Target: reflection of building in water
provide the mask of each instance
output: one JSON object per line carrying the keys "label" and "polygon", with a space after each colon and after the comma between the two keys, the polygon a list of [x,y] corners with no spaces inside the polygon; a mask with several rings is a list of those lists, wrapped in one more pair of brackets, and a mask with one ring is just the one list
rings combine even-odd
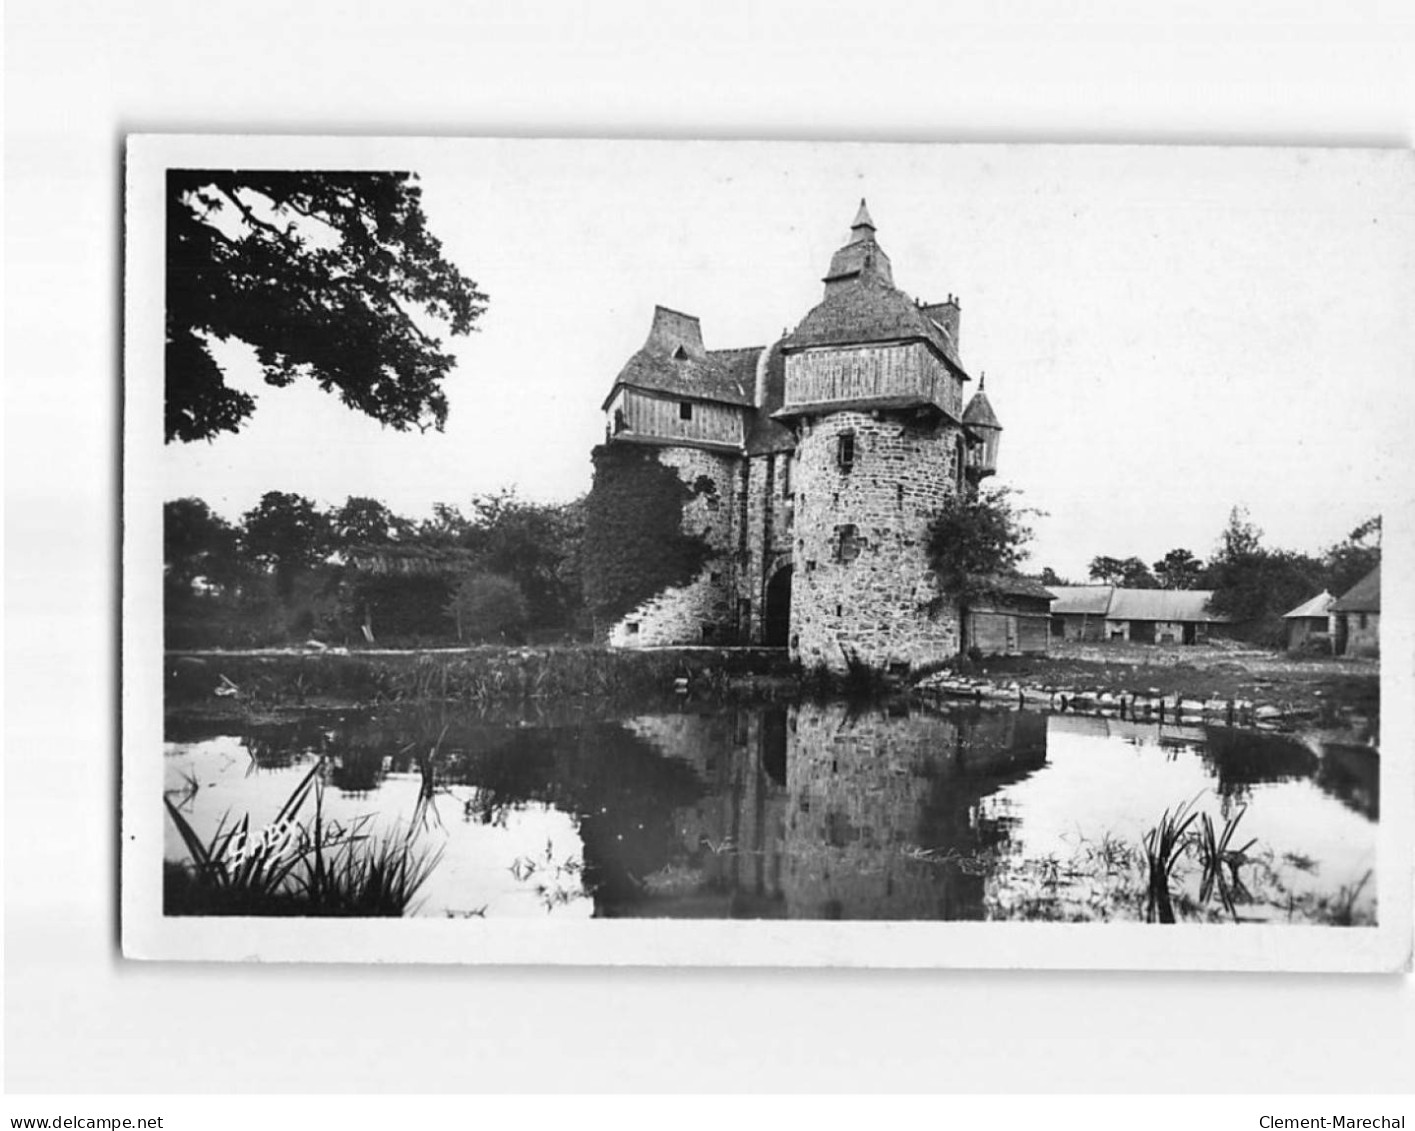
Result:
{"label": "reflection of building in water", "polygon": [[646,716],[630,720],[625,726],[669,755],[690,762],[706,784],[703,793],[692,805],[676,807],[672,818],[679,848],[678,859],[659,873],[645,878],[648,898],[659,906],[635,906],[634,914],[655,913],[688,916],[778,917],[784,913],[780,883],[786,795],[787,706],[781,705],[692,714]]}
{"label": "reflection of building in water", "polygon": [[788,807],[783,884],[790,916],[806,918],[895,919],[982,917],[983,876],[978,856],[1003,848],[1009,834],[1004,823],[981,820],[978,801],[1046,764],[1046,718],[1029,712],[872,712],[854,715],[842,704],[802,704],[797,711],[788,744]]}
{"label": "reflection of building in water", "polygon": [[1201,725],[1190,725],[1150,722],[1140,722],[1113,717],[1061,714],[1050,715],[1051,730],[1060,734],[1072,734],[1106,739],[1117,738],[1136,746],[1157,746],[1168,749],[1201,750],[1206,742],[1205,728]]}
{"label": "reflection of building in water", "polygon": [[979,917],[983,881],[978,856],[1006,846],[1007,822],[980,817],[981,798],[1045,765],[1046,717],[1026,712],[966,710],[948,714],[910,709],[853,711],[843,704],[805,703],[788,707],[748,708],[711,715],[646,716],[629,721],[626,727],[671,757],[690,762],[706,786],[695,802],[674,808],[672,822],[678,846],[665,866],[645,878],[641,897],[617,913],[639,915],[900,919]]}

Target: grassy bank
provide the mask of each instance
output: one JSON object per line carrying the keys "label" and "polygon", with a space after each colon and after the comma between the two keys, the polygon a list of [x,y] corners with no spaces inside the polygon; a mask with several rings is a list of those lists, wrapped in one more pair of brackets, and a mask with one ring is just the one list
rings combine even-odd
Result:
{"label": "grassy bank", "polygon": [[1373,661],[1291,657],[1281,653],[1214,647],[1161,648],[1139,645],[1057,645],[1046,657],[999,657],[961,666],[960,672],[997,683],[1011,683],[1042,689],[1062,688],[1199,700],[1242,700],[1276,703],[1294,711],[1321,713],[1332,707],[1374,716],[1379,710],[1379,665]]}
{"label": "grassy bank", "polygon": [[735,688],[790,687],[792,670],[784,651],[761,649],[612,650],[587,646],[537,648],[484,647],[458,650],[312,652],[278,651],[169,653],[164,663],[167,708],[227,705],[233,711],[279,706],[356,705],[433,700],[476,703],[577,698],[609,701],[673,692],[679,685],[706,692],[723,692]]}

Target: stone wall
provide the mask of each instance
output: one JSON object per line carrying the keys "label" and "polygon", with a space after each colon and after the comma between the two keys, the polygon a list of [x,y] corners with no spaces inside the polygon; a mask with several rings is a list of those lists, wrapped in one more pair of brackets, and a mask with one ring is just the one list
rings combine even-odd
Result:
{"label": "stone wall", "polygon": [[791,563],[794,521],[792,453],[780,452],[752,457],[745,462],[745,499],[743,536],[739,543],[737,599],[747,603],[749,640],[759,644],[765,637],[766,585],[779,569]]}
{"label": "stone wall", "polygon": [[1379,635],[1380,614],[1375,612],[1338,614],[1346,618],[1347,626],[1346,655],[1374,657],[1380,654]]}
{"label": "stone wall", "polygon": [[658,463],[673,468],[685,485],[694,489],[694,496],[683,505],[682,529],[685,533],[702,536],[712,548],[712,555],[694,580],[684,586],[670,588],[645,601],[609,629],[608,642],[612,647],[647,647],[677,645],[734,643],[736,635],[734,602],[739,491],[737,471],[741,461],[737,456],[690,448],[665,447],[656,452]]}
{"label": "stone wall", "polygon": [[[849,411],[803,422],[794,467],[795,518],[794,577],[792,600],[792,656],[806,666],[845,672],[847,653],[872,667],[917,666],[958,654],[959,626],[956,602],[940,601],[926,554],[927,527],[946,494],[954,489],[957,428],[946,423],[924,426],[908,423],[900,414]],[[848,471],[841,463],[842,436],[852,435],[853,453]]]}

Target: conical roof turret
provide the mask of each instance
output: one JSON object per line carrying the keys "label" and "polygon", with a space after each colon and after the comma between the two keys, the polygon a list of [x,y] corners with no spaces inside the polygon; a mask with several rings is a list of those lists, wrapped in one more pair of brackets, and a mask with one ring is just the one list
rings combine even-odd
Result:
{"label": "conical roof turret", "polygon": [[862,197],[855,219],[851,225],[852,234],[862,229],[868,229],[873,234],[875,227],[868,210],[865,198]]}
{"label": "conical roof turret", "polygon": [[965,424],[975,427],[1001,430],[1002,427],[985,393],[985,376],[980,380],[978,389],[969,401],[964,411],[963,420]]}

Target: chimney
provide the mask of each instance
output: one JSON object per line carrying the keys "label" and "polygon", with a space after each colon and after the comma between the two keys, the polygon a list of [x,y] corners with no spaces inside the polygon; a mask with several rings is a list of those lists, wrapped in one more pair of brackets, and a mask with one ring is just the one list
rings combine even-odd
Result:
{"label": "chimney", "polygon": [[954,359],[957,362],[960,349],[960,321],[961,309],[958,297],[950,293],[945,302],[924,307],[924,313],[929,317],[943,326],[953,347]]}

